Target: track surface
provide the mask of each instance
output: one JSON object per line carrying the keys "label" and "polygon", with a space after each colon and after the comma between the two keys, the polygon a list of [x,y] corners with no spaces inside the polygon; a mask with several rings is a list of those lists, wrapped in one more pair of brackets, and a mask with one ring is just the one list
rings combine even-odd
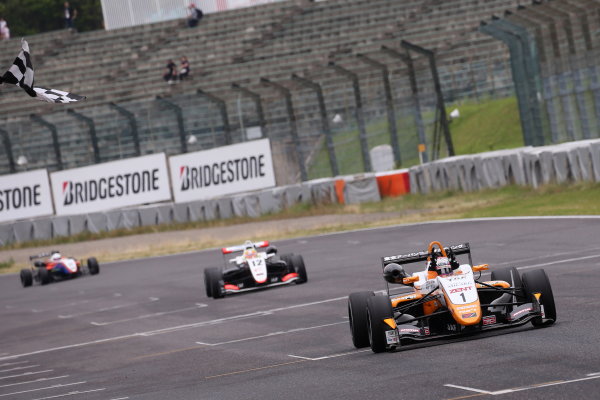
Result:
{"label": "track surface", "polygon": [[[600,390],[600,323],[597,318],[600,295],[600,218],[569,218],[561,219],[520,219],[493,221],[469,221],[402,226],[277,242],[281,254],[292,251],[304,255],[309,277],[309,283],[213,300],[204,296],[202,268],[221,264],[221,256],[216,250],[103,265],[99,276],[22,289],[16,275],[0,277],[0,398],[15,399],[273,399],[343,398],[353,399],[395,397],[406,399],[503,398],[596,399]],[[374,355],[370,350],[353,349],[347,321],[346,296],[353,291],[384,289],[378,257],[424,249],[430,239],[449,244],[470,241],[475,263],[489,263],[491,268],[515,265],[523,271],[534,266],[545,268],[552,283],[557,306],[558,322],[550,328],[534,329],[528,326],[459,340],[448,340],[404,348],[399,352]]]}

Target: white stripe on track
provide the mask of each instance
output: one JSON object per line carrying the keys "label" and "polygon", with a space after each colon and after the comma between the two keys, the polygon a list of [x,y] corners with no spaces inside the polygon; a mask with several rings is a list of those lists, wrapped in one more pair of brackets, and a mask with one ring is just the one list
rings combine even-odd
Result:
{"label": "white stripe on track", "polygon": [[53,385],[46,387],[27,390],[16,392],[5,394],[0,394],[0,397],[16,395],[20,394],[33,392],[37,391],[54,389],[59,388],[77,385],[87,383],[86,381],[82,381],[80,382],[76,382],[64,384],[59,384]]}

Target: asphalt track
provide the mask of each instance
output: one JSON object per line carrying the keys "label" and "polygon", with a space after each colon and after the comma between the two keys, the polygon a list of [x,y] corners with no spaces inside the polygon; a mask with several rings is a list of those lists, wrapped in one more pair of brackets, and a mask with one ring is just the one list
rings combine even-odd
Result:
{"label": "asphalt track", "polygon": [[[202,268],[220,265],[222,258],[216,250],[101,265],[101,275],[23,289],[15,275],[0,277],[0,399],[170,399],[372,399],[387,398],[420,399],[500,398],[505,399],[598,399],[600,391],[600,323],[598,317],[600,277],[600,218],[569,218],[488,220],[422,224],[342,233],[277,242],[281,253],[292,251],[304,255],[310,282],[215,300],[204,297]],[[544,268],[550,277],[557,305],[558,322],[543,330],[526,327],[490,333],[461,340],[447,340],[405,347],[394,353],[374,354],[369,350],[357,350],[352,347],[347,319],[346,296],[353,291],[384,289],[378,257],[423,249],[431,239],[448,244],[470,241],[475,263],[489,263],[493,267]]]}

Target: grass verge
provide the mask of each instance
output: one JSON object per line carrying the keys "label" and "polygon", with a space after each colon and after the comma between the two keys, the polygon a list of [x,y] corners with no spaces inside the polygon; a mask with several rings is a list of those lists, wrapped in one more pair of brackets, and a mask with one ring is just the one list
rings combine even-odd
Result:
{"label": "grass verge", "polygon": [[[296,206],[278,214],[264,216],[256,219],[238,218],[221,221],[169,225],[81,235],[74,237],[18,244],[3,247],[0,252],[0,260],[9,259],[0,264],[0,273],[16,272],[26,264],[11,259],[11,250],[78,242],[81,247],[87,243],[90,250],[77,255],[83,259],[93,255],[103,262],[179,253],[235,244],[249,238],[247,227],[251,228],[251,238],[275,240],[357,229],[440,220],[489,217],[571,215],[600,215],[600,184],[583,184],[546,186],[538,189],[515,186],[471,193],[447,192],[424,195],[410,195],[384,199],[380,202],[344,206],[335,204],[316,207],[305,205]],[[138,234],[130,240],[132,244],[123,251],[114,251],[114,242],[97,240],[123,237]],[[321,223],[307,225],[296,223],[294,218],[321,216]],[[194,234],[187,237],[171,237],[167,232],[183,231],[195,228]],[[238,224],[249,224],[245,229],[237,229]],[[269,223],[285,220],[287,223]],[[350,215],[364,218],[349,218]],[[152,233],[165,235],[156,237]]]}

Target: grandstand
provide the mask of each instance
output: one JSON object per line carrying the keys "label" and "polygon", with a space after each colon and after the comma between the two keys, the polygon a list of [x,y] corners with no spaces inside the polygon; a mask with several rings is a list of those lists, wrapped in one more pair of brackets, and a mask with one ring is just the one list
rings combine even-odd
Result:
{"label": "grandstand", "polygon": [[[291,145],[289,120],[281,93],[258,83],[261,76],[280,83],[293,91],[298,130],[306,159],[314,153],[322,138],[314,94],[293,84],[290,79],[292,72],[319,82],[323,86],[328,113],[348,117],[354,113],[351,82],[326,66],[331,60],[360,74],[366,116],[373,121],[385,114],[379,73],[354,57],[359,52],[380,60],[391,68],[396,106],[405,111],[410,91],[404,65],[380,51],[382,45],[398,49],[402,39],[436,51],[444,94],[450,99],[488,95],[502,96],[513,92],[507,51],[501,43],[478,31],[479,22],[518,6],[519,0],[331,0],[323,1],[291,0],[206,15],[196,29],[186,29],[183,21],[171,21],[122,29],[72,34],[67,31],[45,33],[29,37],[37,82],[89,96],[85,103],[66,107],[93,119],[102,161],[134,156],[137,152],[132,133],[136,131],[140,140],[140,155],[163,151],[170,155],[182,152],[176,117],[156,96],[163,97],[182,108],[185,134],[198,140],[188,145],[188,152],[223,145],[225,125],[231,126],[233,142],[244,140],[244,128],[261,125],[251,99],[230,88],[233,81],[261,95],[266,119],[266,133],[272,140],[279,185],[298,180],[296,153]],[[9,132],[15,156],[24,154],[29,161],[28,169],[44,167],[54,171],[58,168],[47,128],[29,118],[33,112],[58,127],[64,169],[95,163],[88,125],[63,108],[34,102],[11,88],[4,87],[0,93],[0,128]],[[168,58],[177,59],[186,54],[192,65],[191,80],[175,85],[166,85],[161,78],[161,71]],[[0,43],[1,65],[8,66],[19,47],[19,38]],[[224,124],[214,102],[196,93],[198,89],[224,99],[228,110],[228,124]],[[432,104],[426,93],[432,93],[429,71],[422,71],[417,77],[425,93],[425,106]],[[115,103],[135,115],[136,127],[110,104]],[[0,162],[0,173],[9,173],[8,164]],[[414,149],[402,149],[408,159]],[[370,131],[374,142],[381,132]]]}

